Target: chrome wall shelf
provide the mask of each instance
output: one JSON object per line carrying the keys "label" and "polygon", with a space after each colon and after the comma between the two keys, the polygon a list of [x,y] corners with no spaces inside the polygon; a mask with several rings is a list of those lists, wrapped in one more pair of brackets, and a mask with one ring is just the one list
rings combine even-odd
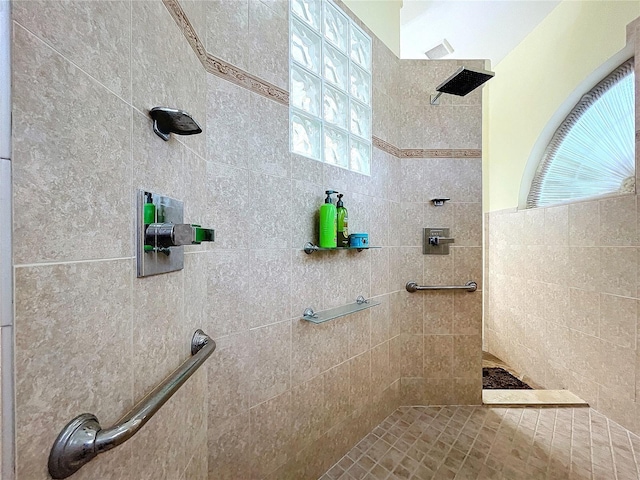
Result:
{"label": "chrome wall shelf", "polygon": [[359,252],[363,250],[371,249],[382,248],[381,246],[354,247],[344,247],[326,248],[320,247],[310,242],[307,242],[303,249],[306,254],[311,254],[317,251],[327,251],[346,250],[357,251]]}
{"label": "chrome wall shelf", "polygon": [[322,323],[341,317],[367,309],[376,306],[380,305],[380,302],[369,300],[371,299],[366,299],[362,296],[359,296],[354,303],[341,306],[319,312],[315,312],[312,308],[306,308],[301,319],[317,324]]}

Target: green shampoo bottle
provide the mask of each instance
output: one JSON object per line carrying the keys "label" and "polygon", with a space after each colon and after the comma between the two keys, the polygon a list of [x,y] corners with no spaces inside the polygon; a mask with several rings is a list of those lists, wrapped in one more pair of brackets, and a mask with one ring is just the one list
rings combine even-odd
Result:
{"label": "green shampoo bottle", "polygon": [[342,247],[349,247],[348,219],[348,212],[344,205],[342,201],[343,194],[338,194],[338,200],[336,205],[337,215],[337,246]]}
{"label": "green shampoo bottle", "polygon": [[327,196],[324,204],[320,207],[319,230],[319,247],[324,248],[337,248],[337,212],[336,207],[333,203],[331,195],[338,192],[331,190],[326,191]]}

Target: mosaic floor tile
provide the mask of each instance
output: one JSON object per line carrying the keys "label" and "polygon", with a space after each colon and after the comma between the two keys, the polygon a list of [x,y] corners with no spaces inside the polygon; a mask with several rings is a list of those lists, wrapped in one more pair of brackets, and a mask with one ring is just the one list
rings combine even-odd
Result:
{"label": "mosaic floor tile", "polygon": [[519,479],[528,480],[640,480],[640,438],[590,408],[498,408],[463,406],[441,407],[401,407],[388,417],[322,476],[320,480],[515,480]]}

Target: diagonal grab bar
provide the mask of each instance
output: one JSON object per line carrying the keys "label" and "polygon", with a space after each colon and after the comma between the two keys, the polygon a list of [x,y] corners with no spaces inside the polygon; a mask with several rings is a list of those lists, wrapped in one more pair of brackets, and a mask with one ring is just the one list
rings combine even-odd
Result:
{"label": "diagonal grab bar", "polygon": [[87,413],[80,415],[67,424],[58,436],[51,450],[48,463],[49,473],[53,479],[63,479],[69,477],[99,454],[114,448],[125,442],[138,432],[204,362],[215,351],[216,343],[201,330],[197,329],[192,338],[191,347],[192,356],[187,360],[149,394],[137,404],[114,427],[103,429],[95,416]]}
{"label": "diagonal grab bar", "polygon": [[468,281],[465,285],[461,286],[420,286],[415,282],[411,281],[406,284],[406,290],[411,293],[418,291],[431,290],[465,290],[469,292],[473,292],[477,290],[477,283],[473,281]]}

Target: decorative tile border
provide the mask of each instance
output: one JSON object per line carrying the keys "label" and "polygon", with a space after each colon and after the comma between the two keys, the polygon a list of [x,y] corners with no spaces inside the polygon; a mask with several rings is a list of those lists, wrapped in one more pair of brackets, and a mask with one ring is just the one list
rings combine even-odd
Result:
{"label": "decorative tile border", "polygon": [[483,152],[479,149],[401,149],[375,136],[373,138],[373,145],[377,148],[399,158],[480,158]]}
{"label": "decorative tile border", "polygon": [[482,151],[479,149],[402,149],[400,157],[403,158],[478,158],[482,156]]}
{"label": "decorative tile border", "polygon": [[207,72],[215,75],[258,94],[262,95],[284,105],[289,105],[289,93],[282,89],[223,60],[207,52],[196,32],[181,6],[177,0],[162,0],[165,6],[183,32],[187,40],[203,65]]}
{"label": "decorative tile border", "polygon": [[220,59],[208,53],[207,54],[205,68],[209,73],[213,74],[247,89],[255,93],[262,95],[286,106],[289,106],[289,93],[282,89]]}
{"label": "decorative tile border", "polygon": [[401,156],[401,149],[377,137],[373,136],[372,139],[373,146],[394,156],[400,158]]}
{"label": "decorative tile border", "polygon": [[[201,41],[178,0],[162,0],[165,6],[183,33],[207,72],[287,106],[289,105],[289,92],[241,69],[207,52],[204,45]],[[481,157],[481,150],[473,149],[401,149],[373,135],[372,142],[375,147],[398,158],[470,158]]]}

